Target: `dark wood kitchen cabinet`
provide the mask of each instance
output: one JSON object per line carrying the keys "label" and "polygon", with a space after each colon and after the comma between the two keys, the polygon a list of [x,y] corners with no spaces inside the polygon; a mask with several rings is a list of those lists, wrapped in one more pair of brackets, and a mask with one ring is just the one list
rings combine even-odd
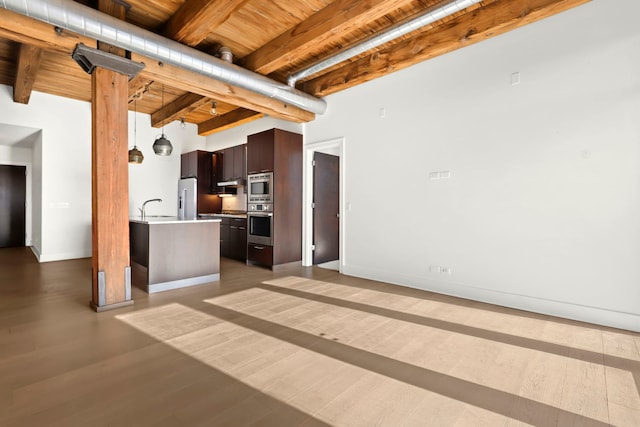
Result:
{"label": "dark wood kitchen cabinet", "polygon": [[230,218],[229,233],[229,257],[243,261],[246,261],[247,245],[247,220],[238,218]]}
{"label": "dark wood kitchen cabinet", "polygon": [[248,244],[247,262],[259,264],[274,268],[292,263],[299,263],[302,258],[302,135],[278,129],[273,129],[248,136],[247,145],[247,173],[273,171],[273,225],[272,246]]}
{"label": "dark wood kitchen cabinet", "polygon": [[220,255],[224,257],[245,261],[246,260],[247,244],[247,233],[246,228],[247,220],[243,218],[237,218],[221,217],[220,234]]}
{"label": "dark wood kitchen cabinet", "polygon": [[181,178],[189,178],[193,177],[197,178],[197,213],[209,213],[220,212],[222,205],[222,201],[218,196],[212,193],[216,189],[215,182],[215,157],[212,156],[213,153],[201,150],[192,151],[192,152],[181,154]]}
{"label": "dark wood kitchen cabinet", "polygon": [[223,181],[229,181],[239,179],[246,179],[246,171],[245,167],[246,163],[246,144],[222,149],[223,169],[222,173]]}
{"label": "dark wood kitchen cabinet", "polygon": [[198,177],[198,151],[194,151],[182,154],[181,157],[181,178]]}
{"label": "dark wood kitchen cabinet", "polygon": [[270,172],[274,170],[274,144],[276,137],[276,133],[284,132],[277,129],[273,129],[271,130],[248,136],[247,147],[247,174],[253,174],[266,172]]}

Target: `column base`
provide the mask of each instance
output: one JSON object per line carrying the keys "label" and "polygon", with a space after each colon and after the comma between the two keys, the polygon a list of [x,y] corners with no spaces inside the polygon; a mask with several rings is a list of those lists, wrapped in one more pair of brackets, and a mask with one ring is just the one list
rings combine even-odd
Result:
{"label": "column base", "polygon": [[90,306],[93,310],[97,312],[101,312],[110,310],[117,309],[124,307],[132,306],[135,302],[133,300],[130,300],[101,306],[96,305],[93,301],[90,301]]}

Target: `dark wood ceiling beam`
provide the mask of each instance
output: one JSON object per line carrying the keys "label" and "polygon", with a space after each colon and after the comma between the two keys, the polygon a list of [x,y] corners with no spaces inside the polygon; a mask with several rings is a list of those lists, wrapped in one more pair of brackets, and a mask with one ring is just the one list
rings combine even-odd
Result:
{"label": "dark wood ceiling beam", "polygon": [[201,123],[198,126],[198,134],[201,136],[206,136],[216,132],[218,132],[258,119],[265,116],[261,113],[249,110],[243,108],[239,108],[223,115],[218,116]]}
{"label": "dark wood ceiling beam", "polygon": [[19,103],[28,104],[42,59],[43,52],[41,48],[25,44],[21,44],[19,50],[16,73],[13,91],[13,101]]}
{"label": "dark wood ceiling beam", "polygon": [[199,108],[209,101],[209,98],[193,93],[186,93],[170,103],[155,112],[151,116],[151,123],[152,127],[161,127],[181,117],[182,117]]}
{"label": "dark wood ceiling beam", "polygon": [[338,0],[319,11],[307,19],[245,57],[242,62],[246,68],[265,74],[269,74],[304,56],[309,50],[316,49],[320,46],[327,46],[341,38],[345,32],[350,32],[360,27],[365,27],[366,23],[379,18],[392,11],[411,3],[411,0],[389,0],[385,1],[373,0]]}
{"label": "dark wood ceiling beam", "polygon": [[[139,74],[143,77],[181,90],[199,94],[205,97],[216,99],[241,107],[260,112],[278,118],[299,123],[311,121],[315,118],[315,114],[266,96],[257,94],[248,90],[229,85],[209,77],[174,66],[162,63],[148,57],[132,53],[131,60],[145,63],[146,68]],[[97,41],[68,31],[56,32],[53,26],[4,9],[0,9],[0,36],[15,41],[24,42],[49,49],[71,54],[77,43],[83,43],[89,46],[95,46]]]}
{"label": "dark wood ceiling beam", "polygon": [[206,39],[215,29],[229,18],[232,14],[243,6],[249,0],[187,0],[173,16],[169,20],[166,25],[165,32],[166,36],[182,43],[192,46],[196,46]]}
{"label": "dark wood ceiling beam", "polygon": [[304,90],[317,96],[325,96],[374,79],[393,71],[399,70],[449,52],[487,39],[586,3],[591,0],[500,0],[453,19],[434,28],[398,43],[389,48],[378,51],[318,77],[301,84]]}

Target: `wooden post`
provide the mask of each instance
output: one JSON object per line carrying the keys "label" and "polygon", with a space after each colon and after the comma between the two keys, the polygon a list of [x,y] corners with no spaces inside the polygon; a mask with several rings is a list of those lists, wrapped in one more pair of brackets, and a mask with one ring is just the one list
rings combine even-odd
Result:
{"label": "wooden post", "polygon": [[[101,67],[96,67],[92,74],[92,245],[93,265],[92,278],[93,282],[91,305],[97,312],[133,304],[131,297],[131,285],[129,245],[128,196],[128,75]],[[123,3],[110,0],[100,0],[98,9],[124,20],[125,10]],[[125,51],[103,43],[99,43],[98,49],[125,57]]]}
{"label": "wooden post", "polygon": [[92,74],[92,202],[93,288],[92,307],[98,311],[132,304],[130,292],[129,229],[128,214],[128,77],[124,74],[98,67]]}

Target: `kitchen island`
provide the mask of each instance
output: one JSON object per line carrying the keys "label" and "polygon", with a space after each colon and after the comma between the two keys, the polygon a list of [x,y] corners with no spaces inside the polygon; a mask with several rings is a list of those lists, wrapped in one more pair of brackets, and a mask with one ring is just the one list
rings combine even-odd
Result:
{"label": "kitchen island", "polygon": [[220,219],[209,218],[194,220],[180,220],[176,217],[148,217],[144,219],[130,219],[130,254],[132,270],[132,284],[152,293],[213,282],[219,280],[220,252]]}

